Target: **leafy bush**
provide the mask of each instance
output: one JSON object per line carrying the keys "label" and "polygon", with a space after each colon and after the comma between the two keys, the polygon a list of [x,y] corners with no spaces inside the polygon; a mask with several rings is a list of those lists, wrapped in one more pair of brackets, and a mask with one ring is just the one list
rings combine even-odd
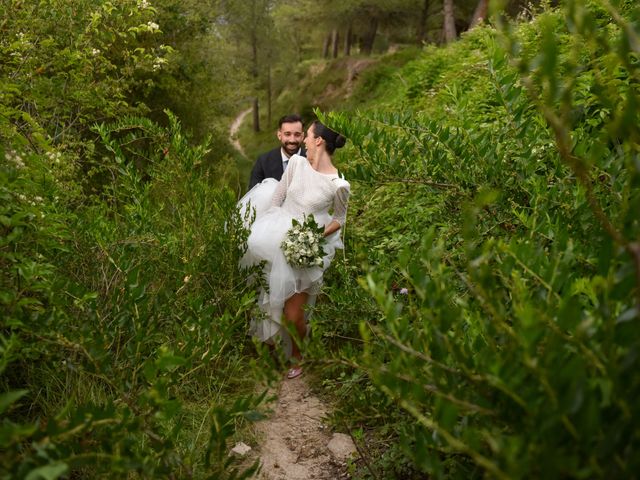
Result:
{"label": "leafy bush", "polygon": [[[595,10],[581,2],[568,2],[564,10],[543,12],[534,22],[496,32],[486,28],[473,35],[473,46],[483,36],[497,39],[469,56],[479,78],[464,72],[456,79],[467,39],[438,53],[442,82],[427,77],[430,90],[420,97],[420,79],[406,88],[408,99],[420,109],[414,113],[371,112],[329,114],[326,120],[353,143],[344,174],[354,182],[347,266],[340,275],[341,306],[370,293],[378,308],[364,307],[359,325],[360,339],[339,347],[337,363],[326,382],[337,390],[342,403],[335,422],[367,431],[364,441],[378,453],[368,467],[376,477],[408,477],[423,472],[438,478],[632,478],[638,470],[638,351],[640,344],[640,250],[638,136],[637,34],[630,21],[638,11]],[[354,330],[323,319],[325,306],[317,308],[325,338]],[[386,448],[390,437],[400,438],[401,451]],[[435,62],[431,51],[425,55],[425,66]],[[388,420],[374,413],[391,410]],[[417,72],[420,59],[409,66]]]}
{"label": "leafy bush", "polygon": [[[240,393],[249,386],[233,380],[240,361],[244,359],[246,319],[254,297],[237,265],[247,235],[235,211],[235,193],[224,189],[212,189],[208,170],[200,168],[206,148],[190,147],[173,116],[168,131],[140,117],[96,128],[114,159],[101,165],[113,174],[113,183],[82,207],[73,210],[58,200],[61,186],[43,159],[58,156],[3,152],[2,262],[3,268],[2,295],[3,315],[2,340],[3,394],[2,467],[10,478],[55,478],[70,473],[92,477],[138,474],[144,477],[195,475],[204,478],[221,478],[238,470],[227,456],[227,441],[242,418],[254,418],[262,397]],[[144,153],[147,140],[159,153],[145,157],[150,161],[143,180],[134,160]],[[200,428],[210,429],[207,441],[184,422],[195,414]],[[197,413],[203,398],[210,398],[210,406]],[[237,478],[255,471],[255,465]],[[230,388],[241,389],[229,397]],[[181,445],[187,439],[198,444]]]}
{"label": "leafy bush", "polygon": [[9,2],[0,48],[0,83],[2,99],[0,110],[0,362],[1,382],[0,474],[1,478],[46,478],[161,477],[238,478],[249,475],[256,465],[241,470],[227,454],[227,443],[236,428],[255,416],[262,397],[243,393],[254,389],[246,368],[245,322],[254,297],[236,266],[246,235],[235,213],[235,192],[219,187],[226,170],[223,157],[217,166],[203,160],[209,149],[192,146],[175,118],[169,114],[165,129],[145,118],[128,116],[148,110],[135,96],[165,67],[170,50],[151,41],[159,32],[155,10],[146,2],[53,2]]}
{"label": "leafy bush", "polygon": [[5,7],[11,19],[3,25],[3,37],[0,43],[1,54],[4,60],[0,73],[3,89],[3,123],[8,122],[29,138],[41,134],[36,125],[51,135],[52,142],[59,143],[75,140],[74,135],[80,131],[86,132],[95,118],[113,118],[124,113],[142,113],[144,106],[129,106],[127,95],[137,84],[136,73],[146,69],[152,72],[155,52],[139,48],[145,37],[158,33],[153,8],[140,8],[137,1],[127,0],[116,4],[110,2],[78,1],[72,3],[55,1],[42,3],[25,2]]}

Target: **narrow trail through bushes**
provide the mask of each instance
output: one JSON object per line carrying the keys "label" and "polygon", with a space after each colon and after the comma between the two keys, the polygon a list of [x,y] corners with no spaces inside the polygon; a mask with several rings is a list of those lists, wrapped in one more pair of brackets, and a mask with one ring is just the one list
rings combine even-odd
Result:
{"label": "narrow trail through bushes", "polygon": [[230,142],[238,152],[244,156],[246,155],[237,137],[238,131],[245,117],[251,112],[251,108],[249,108],[239,113],[232,123],[229,130],[229,140]]}
{"label": "narrow trail through bushes", "polygon": [[[304,375],[292,380],[283,380],[277,388],[271,414],[256,426],[259,445],[249,456],[249,460],[253,461],[258,457],[262,466],[257,478],[263,480],[333,480],[350,478],[347,472],[347,460],[352,457],[356,450],[352,440],[348,435],[331,432],[324,421],[329,409],[319,398],[312,393]],[[229,139],[233,146],[243,155],[245,154],[237,137],[237,133],[246,116],[251,112],[250,108],[241,112],[234,120],[229,131]]]}
{"label": "narrow trail through bushes", "polygon": [[256,425],[259,444],[251,459],[259,458],[262,466],[261,471],[256,478],[263,480],[333,480],[350,478],[347,472],[347,460],[356,450],[350,437],[344,434],[332,433],[324,420],[328,411],[328,406],[312,393],[304,375],[293,380],[285,380],[278,386],[277,397],[272,406],[273,412],[268,418]]}

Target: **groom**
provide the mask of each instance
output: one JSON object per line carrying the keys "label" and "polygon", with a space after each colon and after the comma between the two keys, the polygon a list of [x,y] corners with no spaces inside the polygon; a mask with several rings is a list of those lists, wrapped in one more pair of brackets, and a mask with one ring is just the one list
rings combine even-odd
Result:
{"label": "groom", "polygon": [[263,180],[270,177],[280,180],[291,156],[297,154],[304,156],[306,155],[305,149],[301,147],[304,135],[302,118],[296,114],[291,114],[282,117],[279,121],[279,125],[277,133],[277,137],[280,142],[280,147],[274,149],[268,152],[262,154],[258,157],[252,170],[249,185],[249,190]]}

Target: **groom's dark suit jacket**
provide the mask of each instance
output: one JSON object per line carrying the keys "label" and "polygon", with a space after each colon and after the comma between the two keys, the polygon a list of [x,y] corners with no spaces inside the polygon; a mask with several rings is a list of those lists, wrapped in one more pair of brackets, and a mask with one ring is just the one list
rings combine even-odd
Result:
{"label": "groom's dark suit jacket", "polygon": [[[275,178],[277,181],[281,179],[283,172],[281,149],[279,147],[258,156],[250,177],[249,190],[266,178]],[[299,154],[306,157],[306,152],[303,148]]]}

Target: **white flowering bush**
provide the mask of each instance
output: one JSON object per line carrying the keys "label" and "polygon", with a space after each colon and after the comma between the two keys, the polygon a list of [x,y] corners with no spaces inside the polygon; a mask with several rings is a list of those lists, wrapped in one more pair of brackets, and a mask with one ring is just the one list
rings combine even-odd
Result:
{"label": "white flowering bush", "polygon": [[292,220],[292,226],[288,231],[281,245],[281,248],[288,263],[293,266],[299,268],[321,267],[323,264],[323,257],[325,253],[323,247],[326,242],[323,234],[325,229],[318,225],[313,215],[305,216],[304,222],[301,223],[295,219]]}

